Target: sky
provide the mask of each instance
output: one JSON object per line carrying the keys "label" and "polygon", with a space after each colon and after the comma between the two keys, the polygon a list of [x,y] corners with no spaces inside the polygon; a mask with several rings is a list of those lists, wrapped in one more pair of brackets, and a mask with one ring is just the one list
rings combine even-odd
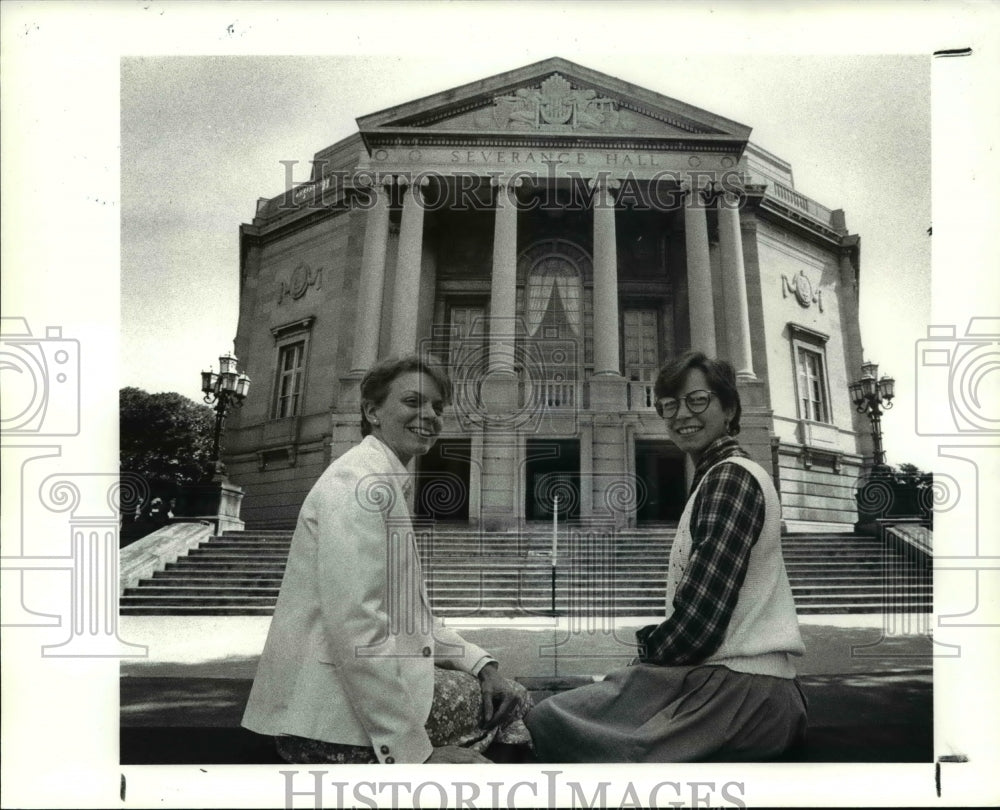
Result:
{"label": "sky", "polygon": [[355,118],[556,55],[750,126],[752,141],[792,163],[797,190],[831,209],[844,208],[850,231],[861,235],[861,327],[865,355],[897,380],[896,406],[882,419],[888,460],[928,466],[929,459],[905,428],[913,422],[914,343],[923,336],[930,316],[931,206],[931,58],[927,55],[634,54],[552,43],[529,49],[488,49],[462,60],[413,56],[265,57],[126,57],[121,69],[121,382],[151,391],[175,391],[196,399],[202,370],[231,348],[237,325],[239,224],[251,220],[257,197],[272,197],[284,190],[287,160],[299,161],[292,180],[306,180],[314,153],[357,131]]}

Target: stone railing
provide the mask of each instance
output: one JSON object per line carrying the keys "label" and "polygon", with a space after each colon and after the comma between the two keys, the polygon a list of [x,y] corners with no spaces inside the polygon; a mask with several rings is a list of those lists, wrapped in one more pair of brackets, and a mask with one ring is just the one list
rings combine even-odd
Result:
{"label": "stone railing", "polygon": [[789,206],[804,212],[825,225],[833,228],[833,211],[817,203],[806,196],[782,184],[770,181],[767,189],[766,194]]}
{"label": "stone railing", "polygon": [[881,519],[877,521],[879,535],[883,542],[904,551],[916,552],[929,560],[933,555],[933,531],[928,527],[926,519],[915,518],[903,518]]}
{"label": "stone railing", "polygon": [[136,585],[140,579],[150,577],[155,571],[162,570],[167,563],[172,562],[212,536],[213,527],[207,520],[196,522],[181,522],[168,525],[121,549],[119,553],[119,585],[120,591]]}
{"label": "stone railing", "polygon": [[653,382],[631,381],[628,386],[628,409],[631,411],[644,411],[655,410],[655,397],[653,391]]}
{"label": "stone railing", "polygon": [[576,407],[579,402],[578,387],[576,382],[568,381],[543,380],[538,383],[541,401],[547,409],[566,409]]}

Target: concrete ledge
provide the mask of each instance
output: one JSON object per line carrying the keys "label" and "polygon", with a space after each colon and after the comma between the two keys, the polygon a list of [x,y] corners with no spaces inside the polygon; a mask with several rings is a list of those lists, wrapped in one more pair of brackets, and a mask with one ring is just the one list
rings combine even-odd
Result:
{"label": "concrete ledge", "polygon": [[[270,738],[253,733],[239,726],[252,679],[122,677],[121,682],[121,764],[259,764],[279,762]],[[903,673],[880,675],[861,674],[800,676],[800,682],[809,703],[809,727],[806,744],[782,758],[790,762],[900,762],[933,762],[932,677],[929,667]],[[557,692],[594,682],[595,676],[549,676],[517,678],[531,693],[536,703]]]}
{"label": "concrete ledge", "polygon": [[911,547],[929,558],[933,556],[933,532],[918,520],[910,522],[903,522],[897,519],[877,520],[880,531],[884,533],[887,542],[895,544],[897,548]]}
{"label": "concrete ledge", "polygon": [[153,572],[160,570],[169,562],[173,562],[189,550],[212,536],[213,528],[208,522],[191,523],[185,522],[166,526],[121,549],[119,556],[119,579],[120,593],[126,588],[135,586],[141,579],[151,576]]}
{"label": "concrete ledge", "polygon": [[853,522],[840,523],[791,519],[784,520],[785,531],[790,534],[795,533],[850,534],[854,533],[855,527]]}

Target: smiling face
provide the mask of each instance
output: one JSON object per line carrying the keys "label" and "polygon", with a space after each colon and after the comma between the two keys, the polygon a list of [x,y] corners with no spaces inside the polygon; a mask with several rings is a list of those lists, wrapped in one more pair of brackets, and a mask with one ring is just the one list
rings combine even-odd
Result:
{"label": "smiling face", "polygon": [[444,398],[436,381],[428,374],[416,371],[401,374],[391,381],[385,401],[379,405],[364,403],[365,414],[372,426],[372,434],[390,447],[405,466],[413,456],[426,454],[435,443],[443,426],[441,416],[444,406]]}
{"label": "smiling face", "polygon": [[735,408],[723,408],[718,396],[712,396],[706,410],[699,414],[692,414],[683,398],[689,393],[700,390],[712,391],[703,372],[700,368],[693,368],[688,371],[683,386],[672,396],[679,400],[679,407],[675,416],[665,420],[670,437],[682,451],[689,455],[696,464],[706,447],[717,439],[728,434],[728,426],[735,413]]}

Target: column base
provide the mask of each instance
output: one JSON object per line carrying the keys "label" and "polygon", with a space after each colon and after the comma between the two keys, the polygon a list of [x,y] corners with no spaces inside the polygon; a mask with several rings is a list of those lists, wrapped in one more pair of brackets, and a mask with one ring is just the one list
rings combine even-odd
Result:
{"label": "column base", "polygon": [[216,535],[228,530],[242,531],[246,525],[239,517],[243,493],[242,488],[228,481],[190,485],[182,488],[179,495],[175,518],[181,521],[196,519],[210,522],[214,525]]}
{"label": "column base", "polygon": [[341,387],[337,401],[337,410],[342,413],[360,413],[360,383],[366,372],[365,370],[352,370],[347,375],[341,376],[339,380]]}
{"label": "column base", "polygon": [[616,374],[595,374],[589,380],[590,396],[590,410],[596,412],[623,412],[628,410],[627,400],[628,382],[623,376]]}

